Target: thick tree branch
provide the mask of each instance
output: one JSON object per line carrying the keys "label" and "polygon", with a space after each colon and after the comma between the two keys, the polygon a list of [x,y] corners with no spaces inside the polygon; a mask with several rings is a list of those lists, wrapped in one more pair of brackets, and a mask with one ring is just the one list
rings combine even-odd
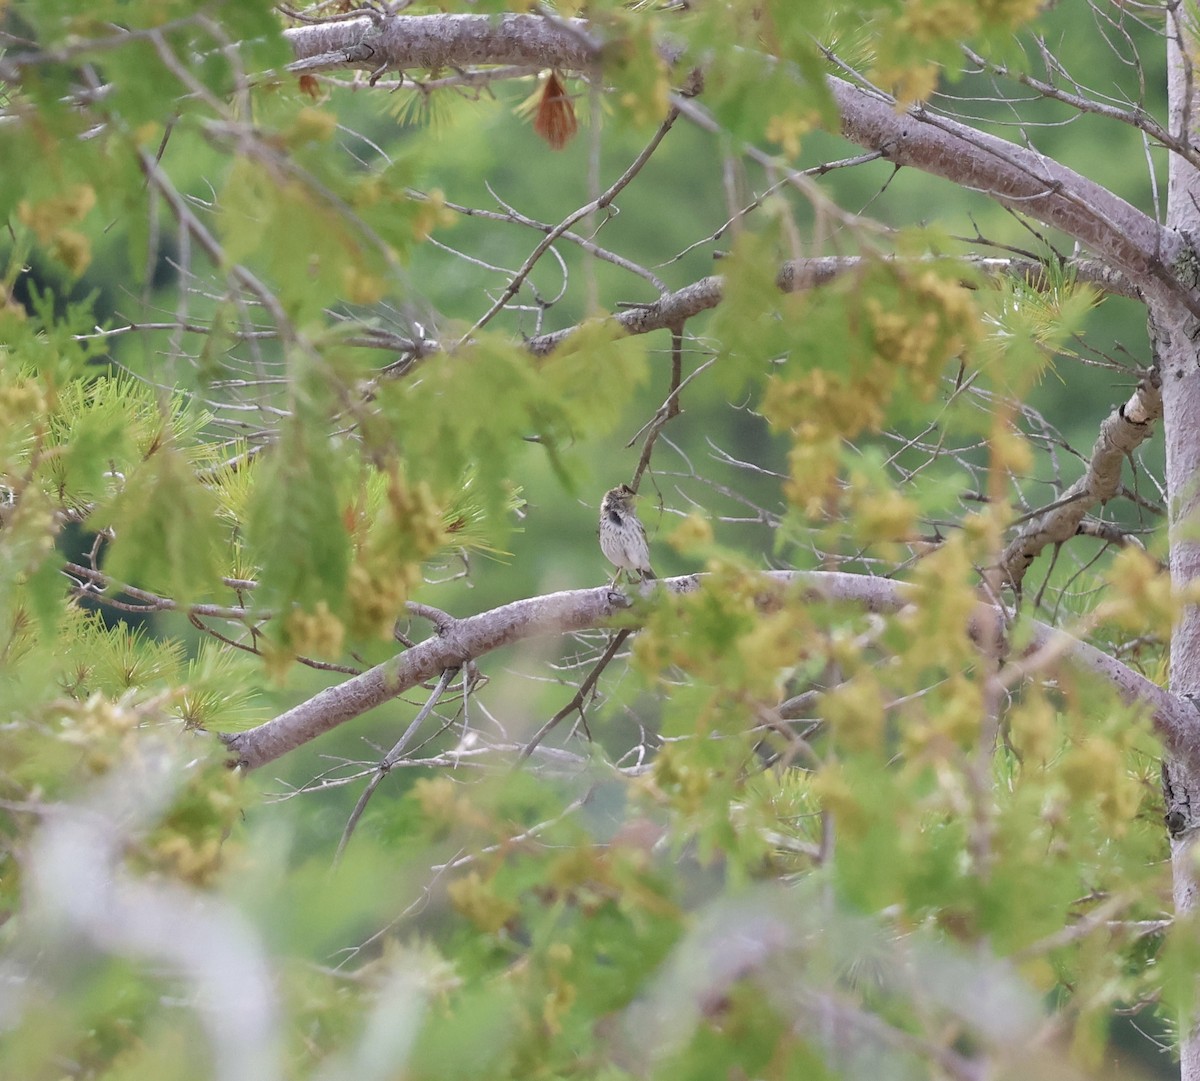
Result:
{"label": "thick tree branch", "polygon": [[913,167],[983,194],[1021,214],[1033,217],[1070,235],[1137,282],[1154,279],[1167,285],[1193,314],[1200,316],[1200,294],[1178,282],[1173,269],[1189,249],[1183,238],[1095,182],[1041,154],[916,107],[898,113],[893,102],[832,77],[827,80],[842,114],[842,135],[861,146],[882,151],[894,164]]}
{"label": "thick tree branch", "polygon": [[591,41],[588,22],[576,19],[550,20],[534,14],[499,15],[436,15],[381,17],[338,20],[285,30],[284,34],[297,57],[288,70],[301,73],[345,68],[394,70],[460,68],[477,64],[531,65],[573,70],[587,69],[599,60],[599,49]]}
{"label": "thick tree branch", "polygon": [[[1174,270],[1190,249],[1183,238],[1093,181],[1039,153],[916,107],[898,111],[893,100],[831,76],[826,80],[842,114],[841,133],[852,142],[880,152],[897,165],[910,166],[986,195],[1006,206],[1066,232],[1137,283],[1152,279],[1167,285],[1193,314],[1200,316],[1200,296],[1190,284],[1181,284]],[[359,18],[293,29],[285,32],[297,59],[290,69],[304,71],[355,68],[386,70],[455,68],[475,64],[537,64],[579,71],[592,69],[602,60],[597,40],[586,20],[547,19],[536,15],[435,15]]]}
{"label": "thick tree branch", "polygon": [[[425,641],[358,676],[323,691],[259,727],[222,738],[241,768],[258,768],[450,668],[456,668],[491,651],[536,636],[567,633],[603,626],[629,605],[622,593],[603,587],[530,598],[453,622]],[[1055,628],[1036,623],[1028,660],[1008,667],[1010,681],[1060,655],[1103,678],[1127,701],[1148,709],[1155,729],[1172,754],[1200,771],[1200,732],[1193,723],[1195,708],[1101,651]],[[797,585],[813,600],[852,602],[871,612],[894,613],[913,600],[912,587],[894,580],[840,572],[777,572],[766,574],[782,586]],[[671,591],[684,592],[699,588],[697,575],[657,581]],[[971,632],[994,624],[999,609],[982,602]],[[783,603],[779,594],[764,598],[764,603]]]}
{"label": "thick tree branch", "polygon": [[[677,327],[700,313],[716,308],[724,298],[724,277],[713,274],[644,304],[630,304],[612,320],[628,334],[639,335]],[[775,281],[782,292],[797,292],[819,286],[862,267],[868,258],[856,256],[824,256],[787,261],[780,268]],[[415,362],[446,350],[447,343],[426,337],[418,341],[384,328],[364,327],[344,340],[354,347],[384,349],[405,355],[382,372],[393,376],[405,374]],[[1011,277],[1039,290],[1051,288],[1057,279],[1044,264],[1032,259],[968,257],[961,260],[964,266],[993,279]],[[1061,268],[1074,282],[1090,285],[1105,294],[1140,300],[1139,290],[1129,278],[1095,259],[1071,259]],[[157,323],[128,323],[75,336],[76,341],[104,339],[147,331],[172,330],[204,335],[215,333],[211,325],[170,321]],[[577,325],[532,337],[524,344],[534,356],[546,356],[580,329]],[[220,334],[237,341],[271,340],[279,336],[274,329],[247,331],[234,326],[221,327]]]}
{"label": "thick tree branch", "polygon": [[[724,295],[724,278],[714,274],[648,303],[631,306],[612,318],[627,334],[636,335],[681,326],[689,319],[720,304]],[[857,256],[826,256],[787,261],[776,275],[776,284],[783,292],[799,292],[830,282],[839,276],[860,269],[869,259]],[[1033,260],[1009,258],[966,258],[963,264],[992,278],[1008,276],[1027,282],[1034,289],[1045,289],[1051,285],[1051,276],[1046,266]],[[1095,260],[1069,260],[1064,269],[1075,281],[1092,285],[1104,292],[1138,299],[1137,287],[1124,275]],[[525,346],[537,356],[546,356],[577,331],[577,325],[530,338]]]}
{"label": "thick tree branch", "polygon": [[518,601],[479,615],[451,622],[425,641],[358,676],[327,689],[259,727],[223,738],[243,767],[255,768],[274,760],[318,736],[432,678],[501,647],[541,635],[569,633],[600,626],[629,605],[623,594],[604,587],[561,592]]}

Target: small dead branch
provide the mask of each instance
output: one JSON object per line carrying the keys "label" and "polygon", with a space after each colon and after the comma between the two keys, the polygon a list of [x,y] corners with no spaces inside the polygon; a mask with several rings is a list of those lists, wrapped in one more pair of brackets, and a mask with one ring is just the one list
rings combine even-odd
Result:
{"label": "small dead branch", "polygon": [[1028,568],[1046,546],[1061,544],[1083,531],[1083,518],[1093,508],[1119,494],[1123,464],[1151,433],[1153,422],[1162,416],[1161,382],[1156,370],[1144,375],[1130,399],[1106,418],[1092,450],[1085,472],[1052,504],[1031,518],[1004,550],[998,564],[1002,580],[1019,590]]}

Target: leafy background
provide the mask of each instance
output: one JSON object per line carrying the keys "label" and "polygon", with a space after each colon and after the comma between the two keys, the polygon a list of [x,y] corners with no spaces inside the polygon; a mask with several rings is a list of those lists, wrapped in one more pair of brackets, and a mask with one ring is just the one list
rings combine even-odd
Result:
{"label": "leafy background", "polygon": [[[647,1063],[662,1076],[916,1074],[930,1051],[823,1058],[803,1019],[843,994],[903,1032],[940,1027],[946,1041],[1001,1047],[1051,1008],[1067,1018],[1056,1047],[1087,1067],[1104,1060],[1114,1002],[1187,1003],[1188,943],[1159,957],[1158,938],[1082,936],[1058,949],[1037,947],[1082,910],[1155,920],[1167,906],[1154,745],[1097,687],[1031,688],[1010,705],[1012,743],[980,777],[970,753],[981,692],[970,646],[952,632],[986,537],[949,545],[919,571],[932,599],[922,624],[886,627],[835,607],[757,617],[745,567],[822,567],[832,551],[857,570],[903,559],[886,534],[895,490],[925,519],[960,518],[963,489],[998,465],[992,417],[921,398],[921,382],[954,373],[941,353],[883,397],[890,430],[913,434],[934,418],[968,449],[898,489],[885,425],[861,424],[837,460],[859,495],[844,517],[823,524],[783,494],[794,439],[762,417],[770,374],[844,373],[859,354],[848,329],[873,299],[886,315],[920,305],[911,281],[883,272],[809,296],[775,299],[770,286],[781,257],[858,250],[862,236],[795,192],[774,193],[736,235],[705,242],[729,219],[728,172],[744,198],[764,188],[762,171],[737,159],[740,142],[793,133],[798,168],[849,156],[844,141],[812,129],[825,101],[802,76],[771,79],[731,50],[701,99],[727,128],[717,139],[679,120],[597,237],[676,288],[719,270],[731,278],[729,304],[689,324],[688,363],[718,357],[658,449],[640,501],[660,575],[710,568],[717,587],[689,607],[652,613],[629,666],[608,674],[588,730],[559,741],[591,758],[567,777],[405,765],[386,778],[334,874],[329,867],[361,787],[328,782],[378,760],[420,709],[420,699],[394,701],[248,779],[229,775],[203,733],[248,727],[343,677],[290,663],[293,651],[357,666],[382,661],[405,596],[463,615],[527,596],[607,581],[594,536],[598,495],[631,475],[638,449],[626,447],[670,388],[667,335],[612,343],[598,333],[574,351],[532,364],[519,340],[654,292],[570,246],[531,275],[539,294],[562,301],[505,312],[474,347],[356,396],[380,362],[327,309],[450,340],[466,332],[539,234],[448,210],[508,203],[536,221],[557,223],[635,158],[661,118],[659,73],[645,62],[615,69],[613,103],[596,118],[579,83],[580,137],[552,154],[517,111],[536,81],[500,84],[478,98],[320,89],[317,101],[290,77],[244,90],[237,73],[282,67],[277,14],[265,3],[12,4],[0,8],[9,34],[50,46],[107,36],[110,24],[157,26],[190,59],[188,15],[203,12],[241,45],[237,68],[209,49],[188,69],[223,107],[192,94],[147,40],[93,48],[33,68],[8,95],[37,119],[0,129],[7,289],[0,405],[7,517],[3,528],[6,835],[6,957],[35,982],[15,996],[3,1054],[18,1076],[208,1076],[203,992],[157,970],[163,953],[116,946],[55,902],[41,925],[29,899],[50,898],[46,805],[89,798],[108,816],[125,872],[152,883],[184,882],[229,904],[227,935],[244,920],[276,972],[287,1074],[410,1076],[620,1076]],[[1129,392],[1129,374],[1074,362],[1074,354],[1149,360],[1141,308],[1064,290],[1050,299],[1015,290],[976,301],[1014,337],[985,372],[989,388],[1023,397],[1062,432],[1060,481],[1074,480],[1100,419]],[[882,247],[948,253],[1011,245],[1040,254],[1069,245],[950,185],[878,161],[821,177],[830,202],[887,228],[868,234]],[[95,338],[93,328],[169,319],[182,303],[178,263],[189,245],[137,163],[159,152],[159,168],[233,259],[244,259],[278,294],[295,337],[250,346],[168,329]],[[217,575],[260,578],[254,602],[293,611],[269,629],[259,659],[220,646],[179,614],[91,613],[62,605],[61,558],[80,563],[107,525],[106,573],[183,602],[232,603]],[[922,6],[771,5],[772,46],[813,72],[812,31],[866,65],[919,79],[928,55],[948,61],[956,22],[912,52],[901,21]],[[774,684],[781,654],[802,682],[836,661],[848,679],[829,701],[820,768],[746,775],[745,706]],[[480,709],[521,740],[563,704],[603,635],[537,643],[489,659]],[[1155,199],[1138,133],[1037,102],[1036,145],[1148,210]],[[1058,4],[1036,26],[1065,65],[1116,96],[1142,93],[1098,6]],[[1003,985],[990,956],[1012,958],[1011,1032],[988,1029],[988,1004],[904,1000],[901,971],[915,965],[926,993],[983,943],[988,957],[961,979]],[[107,775],[142,794],[146,729],[168,735],[178,767],[158,818],[87,795]],[[944,74],[931,100],[1011,138],[1010,111],[982,76]],[[1084,539],[1051,578],[1058,613],[1085,612],[1113,581],[1079,573],[1102,544]],[[91,66],[112,87],[105,138],[81,139],[89,118],[60,102]],[[233,328],[245,314],[221,294],[219,276],[186,284],[189,320]],[[1005,794],[987,813],[994,874],[973,864],[972,783]],[[979,5],[994,21],[978,42],[1037,70],[1028,36],[1014,45],[999,5]],[[1154,32],[1125,24],[1141,49],[1147,93],[1164,83]],[[610,767],[661,735],[653,772],[629,781]],[[814,871],[811,854],[830,808],[839,820],[837,859]],[[720,13],[696,18],[690,46],[704,56],[727,28]],[[928,684],[936,689],[900,723],[881,703]],[[462,721],[451,705],[428,753],[455,747]],[[1040,460],[1023,488],[1033,506],[1052,497]],[[263,136],[254,153],[239,153],[235,119]],[[243,469],[226,463],[265,441],[276,449]],[[741,934],[742,950],[708,958],[706,944]],[[1152,443],[1143,469],[1159,475],[1161,450]]]}

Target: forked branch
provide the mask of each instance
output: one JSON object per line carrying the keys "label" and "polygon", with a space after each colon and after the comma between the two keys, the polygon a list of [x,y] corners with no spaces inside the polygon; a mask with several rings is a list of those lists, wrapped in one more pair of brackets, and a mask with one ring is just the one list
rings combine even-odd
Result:
{"label": "forked branch", "polygon": [[[354,678],[327,689],[257,728],[222,737],[242,768],[258,768],[425,681],[503,646],[537,636],[567,633],[605,626],[619,613],[628,613],[629,600],[619,592],[603,586],[525,599],[451,623],[429,639]],[[1098,649],[1046,624],[1034,624],[1034,635],[1023,660],[1011,662],[1000,675],[1011,682],[1061,657],[1090,671],[1107,681],[1125,701],[1145,707],[1160,738],[1171,752],[1200,774],[1200,732],[1194,724],[1194,707]],[[802,598],[816,602],[845,601],[877,613],[895,613],[913,601],[912,587],[895,580],[841,572],[775,571],[763,576],[782,587],[797,586]],[[698,575],[656,582],[677,593],[699,588]],[[1002,612],[983,601],[973,622],[980,628],[993,625]],[[777,594],[763,599],[777,605],[783,599]]]}
{"label": "forked branch", "polygon": [[1129,400],[1106,418],[1092,450],[1085,472],[1053,504],[1027,522],[1005,549],[999,562],[1002,580],[1019,589],[1027,570],[1039,553],[1049,545],[1063,543],[1080,532],[1084,517],[1091,509],[1119,494],[1123,463],[1152,433],[1154,421],[1162,417],[1161,383],[1157,370],[1152,370],[1141,381]]}

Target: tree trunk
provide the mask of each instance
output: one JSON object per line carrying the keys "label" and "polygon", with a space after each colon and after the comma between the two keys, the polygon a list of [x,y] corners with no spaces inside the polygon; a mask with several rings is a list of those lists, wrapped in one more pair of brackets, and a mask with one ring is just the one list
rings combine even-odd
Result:
{"label": "tree trunk", "polygon": [[[1177,301],[1155,287],[1147,292],[1152,340],[1162,376],[1167,487],[1169,498],[1169,561],[1176,588],[1200,577],[1200,543],[1195,538],[1200,519],[1200,365],[1197,360],[1200,322]],[[1198,903],[1192,855],[1200,813],[1200,784],[1178,759],[1164,759],[1164,784],[1171,841],[1174,904],[1177,920],[1191,913]],[[1183,5],[1177,5],[1168,25],[1168,78],[1170,131],[1190,140],[1199,101],[1189,54],[1196,55],[1195,24],[1189,20]],[[1200,233],[1200,172],[1177,154],[1170,155],[1167,225],[1191,240]],[[1200,606],[1188,606],[1171,640],[1171,689],[1181,695],[1200,695]],[[1194,1016],[1180,1019],[1181,1081],[1200,1081],[1200,1029]]]}

